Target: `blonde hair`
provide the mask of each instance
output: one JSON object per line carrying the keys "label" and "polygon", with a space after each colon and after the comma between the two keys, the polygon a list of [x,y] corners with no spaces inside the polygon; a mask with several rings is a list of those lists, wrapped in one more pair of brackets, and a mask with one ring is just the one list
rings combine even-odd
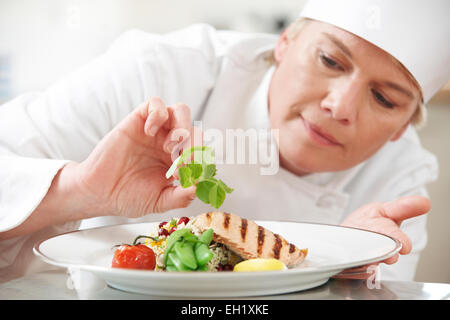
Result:
{"label": "blonde hair", "polygon": [[[427,114],[425,105],[423,101],[423,94],[420,85],[414,77],[400,61],[390,55],[391,58],[394,63],[408,78],[415,87],[419,90],[420,98],[417,106],[415,111],[411,117],[410,122],[417,128],[421,128],[426,122]],[[296,38],[300,33],[305,26],[312,20],[308,18],[300,18],[292,23],[286,30],[286,36],[288,40],[292,40]],[[276,64],[276,61],[272,53],[272,55],[270,59],[271,63]]]}

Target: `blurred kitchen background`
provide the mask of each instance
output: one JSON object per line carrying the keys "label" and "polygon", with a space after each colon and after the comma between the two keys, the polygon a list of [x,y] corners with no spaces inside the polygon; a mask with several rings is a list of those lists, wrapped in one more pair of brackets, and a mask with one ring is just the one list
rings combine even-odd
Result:
{"label": "blurred kitchen background", "polygon": [[[208,23],[220,29],[229,29],[248,32],[261,32],[278,33],[297,17],[305,1],[301,0],[235,0],[219,1],[197,0],[59,0],[0,0],[0,104],[24,92],[43,89],[64,75],[79,67],[103,52],[118,35],[131,28],[138,28],[148,32],[163,33],[175,30],[194,23]],[[429,243],[421,258],[415,280],[423,282],[450,282],[450,237],[449,233],[450,223],[450,86],[448,83],[429,104],[429,124],[419,132],[424,146],[436,155],[440,164],[440,180],[428,186],[433,208],[428,221]]]}

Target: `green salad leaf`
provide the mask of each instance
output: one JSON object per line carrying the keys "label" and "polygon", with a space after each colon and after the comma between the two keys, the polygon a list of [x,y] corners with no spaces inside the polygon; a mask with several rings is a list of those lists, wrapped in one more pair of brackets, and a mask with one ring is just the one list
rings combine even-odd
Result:
{"label": "green salad leaf", "polygon": [[201,234],[200,238],[195,235],[187,228],[183,228],[175,231],[168,237],[167,241],[166,250],[164,254],[164,264],[167,271],[207,271],[207,264],[213,257],[213,253],[210,249],[209,246],[213,238],[213,229],[208,229]]}
{"label": "green salad leaf", "polygon": [[196,185],[196,194],[199,199],[205,203],[210,205],[217,209],[222,205],[225,199],[226,195],[231,193],[235,190],[229,187],[221,180],[215,178],[217,171],[216,165],[214,163],[214,153],[212,148],[204,146],[200,147],[193,147],[184,151],[172,164],[166,174],[166,178],[169,179],[175,172],[178,168],[178,174],[180,179],[180,183],[183,188],[187,188],[193,185]]}

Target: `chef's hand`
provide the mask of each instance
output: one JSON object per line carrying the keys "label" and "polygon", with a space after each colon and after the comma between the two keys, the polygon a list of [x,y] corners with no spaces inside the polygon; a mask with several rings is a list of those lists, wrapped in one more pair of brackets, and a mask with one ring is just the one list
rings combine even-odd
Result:
{"label": "chef's hand", "polygon": [[[402,221],[427,213],[430,209],[430,200],[422,196],[407,196],[391,202],[381,203],[371,203],[364,206],[352,213],[340,225],[345,226],[358,228],[376,232],[387,235],[398,240],[403,245],[399,253],[403,255],[409,254],[412,249],[412,244],[410,239],[400,228]],[[339,278],[366,279],[372,275],[364,271],[371,265],[369,265],[357,268],[344,270],[342,273],[334,277]],[[399,255],[397,254],[381,262],[388,264],[393,264],[398,261]]]}
{"label": "chef's hand", "polygon": [[161,99],[155,97],[138,107],[101,140],[86,160],[80,163],[70,162],[60,169],[53,179],[50,187],[45,196],[27,219],[15,228],[0,233],[0,240],[7,239],[31,233],[46,227],[99,216],[112,215],[131,217],[139,217],[149,213],[162,212],[175,208],[186,207],[195,197],[195,187],[184,189],[180,186],[173,185],[174,178],[166,179],[165,174],[182,149],[195,145],[202,145],[201,130],[191,127],[190,110],[185,104],[165,106]]}
{"label": "chef's hand", "polygon": [[99,204],[100,214],[115,215],[130,217],[139,217],[149,213],[164,212],[171,209],[186,207],[195,197],[195,187],[185,188],[173,185],[174,178],[166,179],[165,174],[182,149],[194,144],[191,137],[196,136],[191,125],[190,110],[185,104],[177,104],[173,106],[165,106],[162,100],[153,96],[149,101],[145,102],[115,127],[96,147],[86,160],[79,164],[77,170],[79,175],[78,184],[86,194],[88,198]]}

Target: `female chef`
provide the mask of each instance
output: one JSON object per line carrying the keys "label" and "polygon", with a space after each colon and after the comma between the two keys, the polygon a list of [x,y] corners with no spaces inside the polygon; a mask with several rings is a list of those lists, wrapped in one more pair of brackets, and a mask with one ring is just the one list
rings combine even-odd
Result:
{"label": "female chef", "polygon": [[293,24],[280,36],[214,30],[208,25],[197,25],[162,36],[132,30],[120,37],[104,55],[40,93],[28,93],[0,107],[0,281],[44,269],[44,265],[31,254],[34,242],[57,233],[78,228],[81,220],[85,227],[132,221],[161,220],[171,216],[195,215],[211,209],[195,198],[195,187],[184,189],[165,177],[175,146],[193,136],[192,120],[201,120],[201,130],[206,134],[234,129],[269,130],[275,131],[279,169],[265,175],[259,170],[268,163],[246,164],[222,163],[217,174],[235,189],[220,209],[253,219],[294,220],[346,225],[388,234],[402,242],[401,256],[388,259],[382,270],[383,279],[413,279],[420,252],[426,245],[426,214],[431,209],[424,186],[437,177],[437,162],[433,155],[422,148],[412,125],[421,123],[425,115],[424,105],[449,77],[449,24],[445,13],[449,10],[447,1],[348,1],[314,0],[305,5],[300,21]]}

